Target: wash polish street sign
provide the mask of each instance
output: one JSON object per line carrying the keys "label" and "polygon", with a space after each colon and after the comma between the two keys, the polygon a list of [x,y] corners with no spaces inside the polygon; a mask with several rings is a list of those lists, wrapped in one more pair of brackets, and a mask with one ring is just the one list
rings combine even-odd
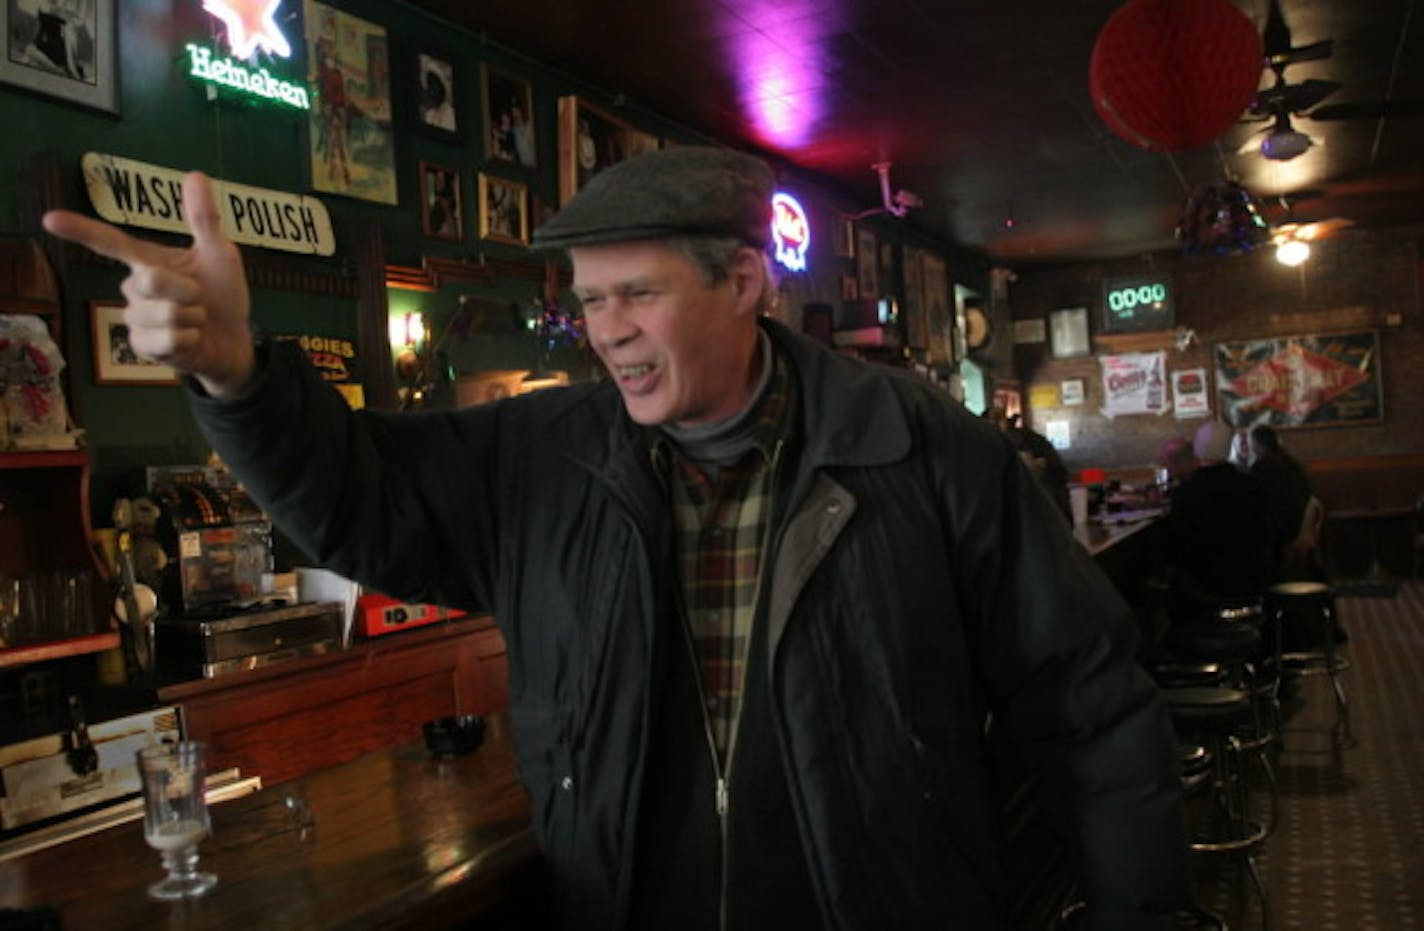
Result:
{"label": "wash polish street sign", "polygon": [[[274,250],[328,256],[335,252],[335,236],[324,204],[314,197],[212,179],[224,231],[234,242]],[[91,151],[82,157],[81,166],[91,203],[101,218],[113,223],[184,234],[190,232],[182,211],[182,171]]]}

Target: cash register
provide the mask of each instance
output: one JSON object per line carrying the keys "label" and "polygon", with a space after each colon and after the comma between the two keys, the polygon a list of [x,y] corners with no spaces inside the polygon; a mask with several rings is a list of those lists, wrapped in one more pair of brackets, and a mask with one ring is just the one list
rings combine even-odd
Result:
{"label": "cash register", "polygon": [[197,469],[149,469],[149,497],[158,508],[151,534],[162,553],[146,568],[154,574],[162,612],[154,626],[154,667],[164,681],[211,677],[301,656],[314,655],[340,648],[345,628],[344,606],[337,602],[294,603],[266,591],[273,567],[271,522],[224,470],[208,467]]}

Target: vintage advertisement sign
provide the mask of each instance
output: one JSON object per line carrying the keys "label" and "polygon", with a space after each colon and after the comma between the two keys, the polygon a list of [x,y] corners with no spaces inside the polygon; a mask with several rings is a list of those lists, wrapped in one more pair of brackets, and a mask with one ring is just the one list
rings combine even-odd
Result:
{"label": "vintage advertisement sign", "polygon": [[364,407],[364,394],[362,386],[357,380],[359,376],[358,356],[355,344],[351,340],[304,333],[281,334],[273,334],[273,339],[296,342],[324,380],[330,383],[342,394],[353,409]]}
{"label": "vintage advertisement sign", "polygon": [[1175,415],[1178,419],[1197,418],[1209,415],[1209,407],[1207,387],[1207,374],[1205,368],[1194,368],[1172,371],[1173,403]]}
{"label": "vintage advertisement sign", "polygon": [[1145,353],[1133,353],[1100,357],[1102,369],[1105,402],[1103,412],[1108,417],[1131,414],[1161,414],[1167,410],[1165,363],[1165,351]]}
{"label": "vintage advertisement sign", "polygon": [[[224,230],[234,242],[282,251],[329,256],[335,252],[335,238],[325,204],[313,197],[212,179]],[[80,161],[91,205],[108,222],[170,232],[185,233],[189,232],[182,209],[182,171],[106,154],[87,152]]]}
{"label": "vintage advertisement sign", "polygon": [[1275,426],[1302,426],[1380,421],[1383,417],[1378,336],[1374,330],[1326,335],[1308,335],[1216,344],[1214,348],[1216,386],[1220,415],[1226,423],[1240,428],[1263,424]]}

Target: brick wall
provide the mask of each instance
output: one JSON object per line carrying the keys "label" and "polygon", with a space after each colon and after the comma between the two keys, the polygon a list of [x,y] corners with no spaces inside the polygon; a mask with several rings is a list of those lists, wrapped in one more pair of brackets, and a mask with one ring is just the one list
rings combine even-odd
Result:
{"label": "brick wall", "polygon": [[1048,420],[1068,420],[1072,445],[1063,455],[1071,469],[1092,465],[1124,470],[1150,466],[1161,442],[1172,435],[1190,435],[1202,421],[1140,414],[1109,419],[1101,413],[1104,397],[1098,354],[1166,349],[1168,369],[1206,368],[1215,409],[1211,346],[1220,341],[1370,329],[1380,332],[1383,422],[1354,426],[1296,428],[1281,432],[1284,445],[1307,463],[1336,457],[1424,452],[1424,322],[1420,294],[1424,276],[1420,245],[1424,230],[1387,232],[1350,231],[1314,244],[1311,259],[1294,270],[1278,264],[1268,248],[1243,256],[1211,257],[1164,254],[1103,263],[1019,268],[1010,295],[1014,320],[1041,318],[1058,308],[1087,306],[1093,320],[1100,311],[1104,278],[1168,272],[1175,284],[1177,325],[1195,330],[1197,342],[1185,351],[1174,348],[1171,332],[1102,337],[1093,329],[1093,356],[1054,360],[1046,343],[1016,346],[1013,371],[995,373],[1022,381],[1027,402],[1033,385],[1082,378],[1087,389],[1083,406],[1029,410],[1028,421],[1042,433]]}

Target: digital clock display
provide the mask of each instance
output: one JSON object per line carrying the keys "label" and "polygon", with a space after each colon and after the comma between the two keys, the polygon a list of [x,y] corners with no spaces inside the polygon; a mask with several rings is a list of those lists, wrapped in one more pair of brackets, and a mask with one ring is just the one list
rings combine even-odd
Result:
{"label": "digital clock display", "polygon": [[1108,333],[1142,332],[1169,329],[1174,325],[1174,309],[1171,282],[1169,278],[1160,276],[1139,276],[1105,280],[1101,332]]}

